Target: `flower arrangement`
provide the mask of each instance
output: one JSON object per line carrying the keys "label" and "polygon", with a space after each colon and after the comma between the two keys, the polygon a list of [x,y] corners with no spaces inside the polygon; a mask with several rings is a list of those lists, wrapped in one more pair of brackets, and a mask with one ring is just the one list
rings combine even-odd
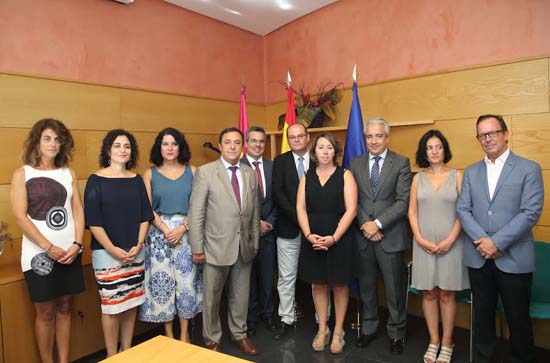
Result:
{"label": "flower arrangement", "polygon": [[[322,127],[327,120],[336,120],[336,111],[335,106],[339,103],[343,96],[343,84],[341,83],[334,85],[330,82],[325,82],[319,86],[318,91],[313,95],[305,91],[303,87],[294,91],[295,110],[296,114],[297,122],[302,124],[307,128],[311,128]],[[278,128],[282,130],[285,119],[285,114],[281,114],[279,118]]]}
{"label": "flower arrangement", "polygon": [[3,222],[0,222],[0,256],[3,252],[6,241],[7,242],[13,241],[11,236],[8,232],[8,227],[7,223]]}

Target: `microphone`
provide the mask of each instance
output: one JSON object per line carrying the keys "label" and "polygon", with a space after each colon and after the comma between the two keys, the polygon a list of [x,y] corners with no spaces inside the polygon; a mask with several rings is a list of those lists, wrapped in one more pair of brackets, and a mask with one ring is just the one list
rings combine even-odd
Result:
{"label": "microphone", "polygon": [[204,142],[202,146],[205,148],[206,148],[216,151],[216,152],[221,154],[221,152],[218,148],[214,147],[212,143],[210,142]]}

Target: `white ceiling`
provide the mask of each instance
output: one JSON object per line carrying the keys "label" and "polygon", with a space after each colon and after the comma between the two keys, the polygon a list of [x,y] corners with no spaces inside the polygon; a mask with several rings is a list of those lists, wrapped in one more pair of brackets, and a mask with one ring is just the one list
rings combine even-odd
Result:
{"label": "white ceiling", "polygon": [[163,0],[186,9],[187,9],[263,36],[307,14],[332,3],[338,0]]}

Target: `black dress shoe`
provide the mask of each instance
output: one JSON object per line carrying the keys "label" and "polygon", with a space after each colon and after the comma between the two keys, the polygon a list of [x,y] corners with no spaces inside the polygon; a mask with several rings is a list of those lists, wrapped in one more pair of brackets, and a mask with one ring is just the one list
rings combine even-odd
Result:
{"label": "black dress shoe", "polygon": [[400,355],[403,353],[404,345],[404,339],[391,339],[390,348],[390,353],[396,355]]}
{"label": "black dress shoe", "polygon": [[281,324],[279,328],[276,332],[275,336],[275,340],[279,340],[289,333],[292,329],[293,331],[294,325],[292,324],[287,324],[283,322],[281,322]]}
{"label": "black dress shoe", "polygon": [[262,319],[262,320],[266,327],[269,331],[274,332],[277,330],[277,326],[274,318],[264,318],[266,319]]}
{"label": "black dress shoe", "polygon": [[357,339],[356,345],[357,347],[362,348],[366,347],[376,339],[376,333],[372,334],[362,334],[358,340]]}

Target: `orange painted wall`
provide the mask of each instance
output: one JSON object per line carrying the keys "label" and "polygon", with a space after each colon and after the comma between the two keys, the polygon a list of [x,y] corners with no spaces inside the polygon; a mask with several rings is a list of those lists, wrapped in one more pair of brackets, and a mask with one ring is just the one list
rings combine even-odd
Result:
{"label": "orange painted wall", "polygon": [[286,78],[286,73],[289,68],[295,85],[303,85],[309,90],[313,90],[323,81],[343,82],[347,87],[351,86],[351,75],[354,63],[358,65],[358,83],[362,84],[504,61],[550,54],[550,1],[546,0],[342,0],[293,22],[266,36],[264,46],[266,98],[267,103],[284,100],[286,95],[278,82]]}
{"label": "orange painted wall", "polygon": [[238,101],[240,84],[244,74],[247,85],[247,101],[267,105],[287,97],[280,83],[289,68],[295,84],[313,90],[322,81],[343,81],[346,86],[351,86],[350,74],[354,63],[358,64],[360,84],[550,54],[550,0],[342,0],[308,15],[262,38],[251,33],[174,6],[161,0],[137,0],[133,5],[125,6],[106,0],[0,0],[0,72],[14,72],[88,82],[163,91],[201,97]]}
{"label": "orange painted wall", "polygon": [[137,0],[133,5],[124,5],[105,0],[0,0],[0,72],[14,72],[88,82],[163,91],[202,97],[238,101],[243,74],[248,87],[247,98],[249,102],[264,103],[262,37],[158,0]]}

